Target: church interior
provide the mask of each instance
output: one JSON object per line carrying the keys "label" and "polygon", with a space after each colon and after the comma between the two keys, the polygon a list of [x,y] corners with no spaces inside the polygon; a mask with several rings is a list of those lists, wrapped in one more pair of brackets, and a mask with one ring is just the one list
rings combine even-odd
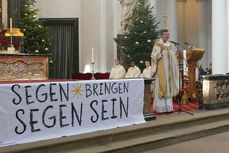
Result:
{"label": "church interior", "polygon": [[[4,97],[0,109],[0,121],[8,124],[0,125],[0,129],[8,129],[7,132],[0,131],[0,153],[2,148],[3,153],[16,152],[29,152],[34,153],[48,151],[57,153],[62,151],[67,153],[80,152],[127,152],[135,150],[140,152],[149,148],[158,148],[165,145],[173,144],[221,132],[229,127],[228,121],[229,91],[229,0],[89,0],[0,0],[0,96]],[[171,126],[179,132],[172,133]],[[166,105],[159,106],[158,101]]]}
{"label": "church interior", "polygon": [[[50,33],[54,39],[51,51],[58,56],[57,65],[57,73],[55,77],[68,79],[71,78],[71,73],[76,72],[84,73],[90,67],[91,59],[91,48],[94,47],[96,52],[95,57],[95,71],[103,73],[110,71],[113,65],[113,61],[117,58],[117,45],[114,41],[120,29],[121,14],[120,16],[121,8],[119,0],[109,0],[105,1],[101,0],[70,0],[66,3],[60,0],[56,0],[42,1],[38,0],[36,6],[39,10],[37,17],[46,20],[47,26],[51,28]],[[187,42],[198,48],[202,48],[206,51],[200,62],[203,65],[204,69],[209,67],[209,65],[212,61],[212,27],[211,18],[212,14],[211,7],[211,1],[205,0],[173,0],[169,1],[165,0],[150,0],[149,2],[153,8],[153,11],[159,23],[158,30],[163,28],[163,15],[166,11],[168,18],[168,27],[171,35],[170,39],[182,43]],[[2,10],[2,22],[5,30],[8,26],[10,16],[8,14],[9,10],[8,5],[12,1],[2,0],[1,4]],[[61,68],[59,62],[70,68],[60,74]],[[58,46],[58,41],[65,41],[66,46]],[[74,54],[74,59],[69,57],[69,54]],[[56,37],[60,37],[64,40],[56,40]],[[14,13],[18,13],[19,9],[15,9]],[[64,50],[65,54],[57,53]],[[69,32],[73,35],[68,35]],[[66,58],[61,58],[63,56]]]}

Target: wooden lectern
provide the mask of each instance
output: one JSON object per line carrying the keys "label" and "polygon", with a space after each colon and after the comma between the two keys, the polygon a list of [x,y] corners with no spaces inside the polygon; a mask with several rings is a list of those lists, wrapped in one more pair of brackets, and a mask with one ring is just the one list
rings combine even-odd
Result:
{"label": "wooden lectern", "polygon": [[205,51],[204,50],[204,49],[193,48],[191,47],[189,52],[187,54],[188,70],[188,82],[187,91],[188,89],[187,97],[190,98],[195,98],[197,97],[196,86],[196,71],[195,69],[197,65],[197,62],[202,58]]}

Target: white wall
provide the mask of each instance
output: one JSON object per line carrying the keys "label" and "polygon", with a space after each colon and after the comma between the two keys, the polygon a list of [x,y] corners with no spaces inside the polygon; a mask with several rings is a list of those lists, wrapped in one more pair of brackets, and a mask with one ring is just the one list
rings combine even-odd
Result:
{"label": "white wall", "polygon": [[91,63],[91,48],[95,46],[95,71],[98,72],[109,72],[113,64],[114,52],[114,43],[113,39],[114,33],[113,7],[113,0],[83,0],[82,3],[82,17],[81,15],[82,23],[82,38],[81,36],[82,42],[82,65],[87,65]]}
{"label": "white wall", "polygon": [[81,0],[38,0],[38,6],[40,10],[39,15],[39,17],[46,18],[71,18],[80,17],[81,13]]}
{"label": "white wall", "polygon": [[79,69],[81,73],[83,71],[82,58],[81,59],[82,53],[82,32],[81,11],[82,6],[81,1],[83,0],[37,0],[37,7],[39,8],[38,17],[41,18],[79,18],[79,57]]}
{"label": "white wall", "polygon": [[83,72],[86,65],[91,64],[91,48],[94,47],[96,55],[95,56],[95,72],[106,72],[110,71],[111,67],[113,66],[113,62],[115,57],[115,44],[113,40],[115,34],[118,30],[114,27],[114,23],[118,24],[117,23],[118,14],[116,17],[114,14],[114,10],[118,6],[114,7],[113,3],[120,3],[116,0],[38,0],[38,7],[40,8],[39,17],[44,18],[79,18],[79,36],[79,45],[80,62],[79,60],[80,66],[80,72]]}

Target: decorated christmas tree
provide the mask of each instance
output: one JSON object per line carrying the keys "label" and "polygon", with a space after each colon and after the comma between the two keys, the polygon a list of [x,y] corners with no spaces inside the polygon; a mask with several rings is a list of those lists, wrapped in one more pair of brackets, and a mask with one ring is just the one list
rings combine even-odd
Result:
{"label": "decorated christmas tree", "polygon": [[153,46],[155,42],[159,35],[158,27],[158,23],[152,13],[153,8],[149,5],[147,0],[138,0],[138,4],[133,11],[133,15],[131,19],[131,23],[128,27],[128,31],[124,33],[122,37],[118,37],[116,40],[118,46],[118,50],[120,53],[121,58],[122,58],[127,65],[131,62],[129,61],[134,61],[136,65],[140,66],[141,71],[144,67],[144,61],[152,59],[151,58],[151,54]]}
{"label": "decorated christmas tree", "polygon": [[[25,53],[36,54],[50,54],[51,41],[48,36],[48,30],[47,28],[43,26],[43,21],[38,19],[37,14],[39,10],[35,8],[37,1],[35,0],[24,0],[21,8],[20,17],[20,29],[21,27],[23,34],[24,32],[24,51]],[[49,62],[49,63],[51,66],[50,68],[52,68],[52,65],[53,61],[54,61],[50,55]]]}

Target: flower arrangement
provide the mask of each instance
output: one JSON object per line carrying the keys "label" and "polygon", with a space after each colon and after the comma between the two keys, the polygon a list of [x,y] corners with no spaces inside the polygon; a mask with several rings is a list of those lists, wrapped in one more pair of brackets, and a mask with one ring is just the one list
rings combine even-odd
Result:
{"label": "flower arrangement", "polygon": [[[0,33],[0,50],[6,50],[8,46],[9,48],[11,46],[11,42],[8,40],[9,38],[7,40],[7,36],[6,38],[5,35],[6,30],[2,31]],[[16,41],[13,41],[12,43],[16,49],[19,49],[20,42]]]}

